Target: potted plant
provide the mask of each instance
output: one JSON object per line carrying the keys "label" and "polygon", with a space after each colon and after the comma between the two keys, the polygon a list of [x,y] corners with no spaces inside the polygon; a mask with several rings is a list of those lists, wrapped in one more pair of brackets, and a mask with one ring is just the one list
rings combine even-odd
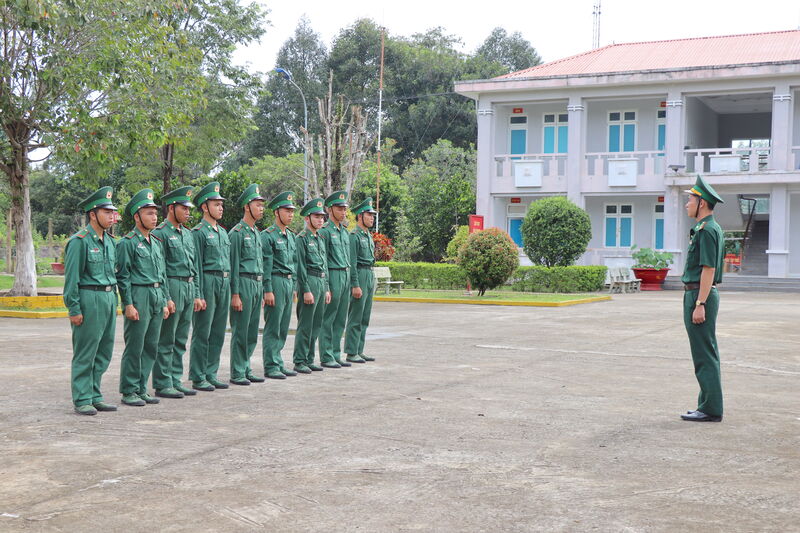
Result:
{"label": "potted plant", "polygon": [[64,249],[63,247],[58,261],[50,264],[52,270],[54,274],[59,275],[64,275],[65,271],[64,260]]}
{"label": "potted plant", "polygon": [[669,270],[669,266],[673,261],[673,254],[669,252],[662,252],[654,250],[650,248],[637,248],[635,244],[631,249],[631,257],[636,263],[631,267],[636,277],[641,280],[641,290],[663,290],[662,285],[666,277]]}

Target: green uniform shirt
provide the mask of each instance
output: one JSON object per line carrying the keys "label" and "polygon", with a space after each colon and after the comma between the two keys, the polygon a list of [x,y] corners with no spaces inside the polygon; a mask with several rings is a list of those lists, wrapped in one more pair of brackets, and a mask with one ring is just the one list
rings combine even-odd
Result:
{"label": "green uniform shirt", "polygon": [[101,240],[90,224],[72,236],[67,243],[65,251],[65,282],[63,296],[64,304],[68,308],[70,317],[83,314],[80,306],[79,285],[109,286],[117,283],[114,267],[116,260],[115,241],[109,233]]}
{"label": "green uniform shirt", "polygon": [[714,284],[722,282],[724,253],[724,238],[722,229],[711,214],[698,222],[690,232],[689,248],[688,248],[684,273],[681,279],[683,283],[699,283],[703,266],[715,267]]}
{"label": "green uniform shirt", "polygon": [[273,273],[296,276],[296,242],[297,236],[287,228],[284,234],[277,225],[273,225],[261,232],[263,267],[264,276],[263,281],[264,292],[273,292],[272,281],[271,277]]}
{"label": "green uniform shirt", "polygon": [[311,288],[308,284],[309,270],[322,274],[322,278],[324,282],[325,291],[329,291],[328,279],[327,254],[324,241],[319,236],[314,234],[306,228],[298,234],[296,241],[297,283],[299,293],[311,292]]}
{"label": "green uniform shirt", "polygon": [[325,242],[327,253],[328,267],[341,269],[350,267],[350,249],[349,234],[342,224],[338,227],[332,222],[328,222],[325,226],[318,231],[318,234]]}
{"label": "green uniform shirt", "polygon": [[197,260],[200,298],[205,299],[204,291],[205,271],[213,271],[230,272],[230,241],[224,228],[218,224],[216,230],[207,220],[202,220],[192,230]]}
{"label": "green uniform shirt", "polygon": [[190,230],[181,224],[178,228],[168,221],[164,221],[151,233],[162,241],[165,254],[166,272],[167,277],[193,278],[193,298],[199,298],[199,284],[194,241]]}
{"label": "green uniform shirt", "polygon": [[357,272],[359,267],[372,267],[375,261],[374,256],[374,242],[370,233],[364,230],[361,227],[357,226],[350,235],[350,259],[352,267],[350,273],[351,287],[360,287]]}
{"label": "green uniform shirt", "polygon": [[149,242],[136,227],[117,243],[116,275],[123,307],[132,304],[131,292],[131,285],[150,285],[158,283],[162,301],[162,306],[166,306],[166,302],[170,299],[166,279],[166,268],[162,243],[159,239],[151,234]]}
{"label": "green uniform shirt", "polygon": [[228,234],[230,242],[231,284],[231,294],[239,294],[239,285],[240,273],[247,273],[255,275],[263,275],[263,265],[261,241],[258,230],[250,226],[242,219]]}

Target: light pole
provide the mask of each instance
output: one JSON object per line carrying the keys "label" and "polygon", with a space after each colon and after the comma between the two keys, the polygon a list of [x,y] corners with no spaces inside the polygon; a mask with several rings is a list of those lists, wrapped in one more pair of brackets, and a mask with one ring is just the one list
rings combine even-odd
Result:
{"label": "light pole", "polygon": [[[308,116],[306,100],[302,89],[295,83],[289,70],[279,67],[274,70],[285,79],[289,81],[300,93],[303,102],[304,112],[304,128],[307,133],[308,129]],[[304,149],[304,203],[309,200],[308,191],[309,180],[308,177],[308,148],[303,141]]]}

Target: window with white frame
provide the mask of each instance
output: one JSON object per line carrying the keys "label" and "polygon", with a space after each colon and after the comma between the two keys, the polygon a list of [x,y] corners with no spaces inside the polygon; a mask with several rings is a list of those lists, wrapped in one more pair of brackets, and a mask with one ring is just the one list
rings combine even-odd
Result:
{"label": "window with white frame", "polygon": [[633,225],[633,204],[605,204],[604,237],[604,244],[606,248],[628,248],[632,245]]}
{"label": "window with white frame", "polygon": [[654,206],[654,233],[653,237],[654,249],[660,250],[664,249],[664,202],[657,202]]}
{"label": "window with white frame", "polygon": [[527,116],[521,115],[512,115],[509,120],[509,138],[510,154],[514,155],[527,153]]}
{"label": "window with white frame", "polygon": [[663,151],[665,147],[666,133],[666,109],[657,109],[656,130],[656,150]]}
{"label": "window with white frame", "polygon": [[545,113],[543,116],[543,148],[542,152],[546,154],[553,153],[567,153],[568,149],[568,113]]}
{"label": "window with white frame", "polygon": [[510,236],[516,245],[521,248],[523,245],[523,241],[521,232],[521,228],[528,206],[519,204],[511,204],[507,206],[507,231]]}
{"label": "window with white frame", "polygon": [[636,136],[637,112],[629,110],[627,111],[612,111],[608,113],[608,152],[631,152],[636,150]]}

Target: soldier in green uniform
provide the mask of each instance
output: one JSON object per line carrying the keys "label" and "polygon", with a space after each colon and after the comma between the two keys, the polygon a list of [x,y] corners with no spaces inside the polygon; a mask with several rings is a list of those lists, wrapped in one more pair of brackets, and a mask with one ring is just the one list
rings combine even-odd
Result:
{"label": "soldier in green uniform", "polygon": [[683,420],[705,422],[721,422],[723,413],[723,400],[722,396],[719,352],[715,332],[719,303],[719,296],[716,286],[722,281],[724,252],[724,233],[712,215],[715,204],[724,202],[717,193],[699,174],[693,189],[688,190],[689,196],[686,206],[687,214],[697,222],[690,232],[689,247],[682,281],[685,285],[684,302],[684,323],[688,334],[696,377],[700,387],[697,409],[681,415]]}
{"label": "soldier in green uniform", "polygon": [[194,312],[202,309],[202,303],[199,296],[199,285],[193,237],[189,228],[184,225],[190,216],[190,209],[195,205],[190,201],[195,189],[190,186],[185,186],[165,194],[161,199],[168,218],[151,233],[163,243],[166,265],[167,285],[174,307],[170,309],[171,314],[163,321],[158,346],[158,355],[153,368],[153,385],[157,396],[169,398],[181,398],[185,395],[196,395],[196,391],[182,385],[183,365],[183,356],[186,351],[189,330]]}
{"label": "soldier in green uniform", "polygon": [[297,235],[296,258],[298,297],[296,312],[298,320],[295,338],[293,357],[296,372],[308,374],[314,371],[323,371],[322,367],[314,364],[315,345],[321,329],[325,306],[330,303],[331,296],[328,283],[327,254],[324,241],[318,236],[318,231],[322,226],[325,219],[324,202],[323,198],[315,198],[306,203],[300,213],[305,219],[305,228]]}
{"label": "soldier in green uniform", "polygon": [[151,189],[142,189],[133,196],[126,207],[126,212],[133,217],[136,226],[118,244],[116,252],[117,279],[124,312],[124,334],[125,346],[121,361],[120,388],[123,403],[127,405],[140,406],[159,403],[158,399],[147,394],[147,382],[156,358],[161,325],[173,304],[166,283],[166,269],[162,242],[150,232],[157,226],[157,207],[153,200],[154,194]]}
{"label": "soldier in green uniform", "polygon": [[102,376],[108,368],[113,351],[117,310],[116,277],[114,270],[115,258],[115,244],[112,236],[105,231],[114,223],[117,209],[111,201],[113,191],[111,187],[102,187],[78,204],[87,214],[90,223],[70,238],[65,248],[65,279],[63,299],[68,310],[72,333],[73,356],[71,366],[71,379],[72,399],[75,411],[83,415],[94,415],[99,411],[116,411],[118,407],[104,402],[100,389]]}
{"label": "soldier in green uniform", "polygon": [[274,213],[274,224],[261,232],[264,276],[263,283],[265,305],[264,309],[265,323],[262,345],[265,376],[272,379],[286,379],[286,376],[295,376],[296,372],[286,369],[280,353],[286,343],[291,315],[291,302],[296,293],[295,242],[296,236],[288,227],[294,216],[293,193],[287,191],[279,194],[273,198],[268,207]]}
{"label": "soldier in green uniform", "polygon": [[346,191],[337,191],[326,197],[325,204],[329,217],[328,221],[318,233],[325,243],[329,275],[328,282],[332,300],[326,306],[319,341],[320,360],[323,367],[332,368],[348,367],[352,364],[341,359],[341,346],[343,333],[345,328],[350,297],[350,267],[349,250],[350,246],[349,235],[343,223],[346,219],[346,212],[348,205]]}
{"label": "soldier in green uniform", "polygon": [[260,235],[255,223],[263,217],[264,209],[264,200],[256,184],[250,184],[238,198],[238,204],[243,210],[243,218],[229,233],[231,248],[231,311],[230,319],[232,334],[230,352],[231,383],[239,385],[248,385],[252,382],[264,382],[264,378],[254,375],[250,366],[250,359],[257,343],[260,314],[260,310],[263,305],[263,264]]}
{"label": "soldier in green uniform", "polygon": [[226,389],[230,386],[216,379],[225,336],[230,300],[230,242],[227,232],[218,222],[223,216],[225,198],[220,195],[220,182],[210,182],[196,194],[195,201],[202,211],[203,219],[192,230],[197,260],[200,297],[203,309],[194,313],[189,375],[193,388],[202,391],[213,391],[217,389]]}
{"label": "soldier in green uniform", "polygon": [[357,219],[357,226],[350,235],[350,271],[351,293],[346,330],[345,345],[346,361],[357,363],[364,363],[368,361],[375,361],[373,357],[365,356],[363,352],[365,343],[366,332],[369,324],[375,287],[375,283],[373,271],[374,261],[374,243],[369,230],[373,225],[376,212],[372,205],[372,198],[368,197],[352,210]]}

